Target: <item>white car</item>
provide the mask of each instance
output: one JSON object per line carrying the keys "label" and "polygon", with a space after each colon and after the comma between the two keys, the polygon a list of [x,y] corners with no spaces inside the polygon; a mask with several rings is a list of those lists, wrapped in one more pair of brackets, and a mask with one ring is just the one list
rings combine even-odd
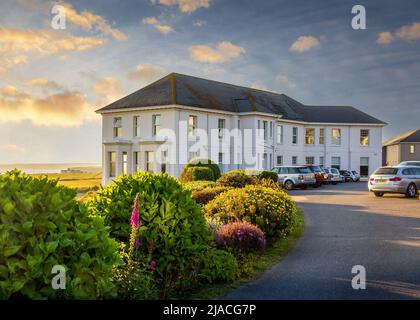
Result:
{"label": "white car", "polygon": [[327,181],[329,184],[333,184],[335,185],[340,182],[341,182],[341,179],[339,170],[335,168],[325,168],[323,169],[328,176]]}
{"label": "white car", "polygon": [[405,162],[401,162],[398,166],[420,166],[420,161],[403,161]]}

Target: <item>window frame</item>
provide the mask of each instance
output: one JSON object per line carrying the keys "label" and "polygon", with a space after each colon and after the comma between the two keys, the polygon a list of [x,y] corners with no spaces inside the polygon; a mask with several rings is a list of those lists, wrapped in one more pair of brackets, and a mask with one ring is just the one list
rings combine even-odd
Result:
{"label": "window frame", "polygon": [[[113,120],[113,136],[114,138],[118,138],[122,137],[122,117],[114,117]],[[117,126],[117,124],[119,121],[119,126]]]}
{"label": "window frame", "polygon": [[[158,135],[160,130],[161,130],[161,114],[154,114],[156,115],[152,115],[152,134],[154,137]],[[158,120],[160,121],[157,121]]]}
{"label": "window frame", "polygon": [[325,143],[325,128],[320,128],[319,133],[319,142],[318,140],[319,145],[324,145]]}
{"label": "window frame", "polygon": [[[360,129],[360,145],[363,146],[369,146],[370,144],[370,130],[368,129]],[[367,136],[363,136],[362,134],[363,132],[367,132]],[[363,138],[367,139],[364,143]]]}
{"label": "window frame", "polygon": [[[197,126],[198,122],[198,117],[195,115],[189,115],[188,120],[188,137],[196,137]],[[192,119],[192,124],[191,122]]]}
{"label": "window frame", "polygon": [[[222,139],[224,136],[224,129],[226,129],[226,119],[222,118],[218,118],[218,135],[219,139]],[[222,126],[220,125],[223,124]]]}
{"label": "window frame", "polygon": [[[315,128],[305,128],[305,145],[315,145]],[[308,143],[311,141],[309,141],[310,137],[312,139],[312,143]],[[312,136],[308,135],[309,132],[312,132]]]}
{"label": "window frame", "polygon": [[277,144],[283,144],[284,130],[284,129],[283,125],[278,124],[277,127]]}
{"label": "window frame", "polygon": [[[331,128],[331,145],[335,145],[340,146],[341,144],[341,140],[342,136],[341,132],[341,128]],[[337,131],[338,133],[338,137],[335,137],[334,135],[334,131]]]}
{"label": "window frame", "polygon": [[108,154],[108,160],[109,170],[108,177],[111,178],[115,178],[116,176],[116,159],[117,153],[114,151],[109,151]]}
{"label": "window frame", "polygon": [[298,143],[298,127],[292,127],[292,143],[293,145],[297,145]]}
{"label": "window frame", "polygon": [[133,137],[137,137],[136,138],[140,137],[140,116],[133,116]]}

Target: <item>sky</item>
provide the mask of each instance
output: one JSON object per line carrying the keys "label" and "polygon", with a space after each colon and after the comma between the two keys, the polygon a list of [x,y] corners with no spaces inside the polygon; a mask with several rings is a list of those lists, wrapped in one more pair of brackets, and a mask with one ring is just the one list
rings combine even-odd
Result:
{"label": "sky", "polygon": [[[2,0],[0,7],[0,163],[53,163],[60,162],[99,163],[101,159],[101,119],[94,111],[172,72],[176,72],[285,94],[303,103],[311,105],[352,105],[388,123],[383,132],[383,139],[420,127],[420,2],[416,0],[379,0],[361,1],[333,0],[312,1],[298,0],[111,0],[89,1]],[[366,8],[366,29],[352,29],[352,8],[357,3]],[[65,29],[56,29],[52,26],[63,26],[51,9],[58,4],[65,10]]]}

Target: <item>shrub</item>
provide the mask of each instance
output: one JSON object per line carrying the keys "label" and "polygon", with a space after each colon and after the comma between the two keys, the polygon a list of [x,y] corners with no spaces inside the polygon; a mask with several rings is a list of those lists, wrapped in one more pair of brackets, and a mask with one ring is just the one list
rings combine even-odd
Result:
{"label": "shrub", "polygon": [[202,262],[203,263],[200,274],[200,278],[205,282],[210,283],[220,281],[230,282],[234,280],[238,277],[239,273],[239,269],[237,260],[231,253],[221,250],[210,248],[207,252]]}
{"label": "shrub", "polygon": [[217,236],[219,229],[224,225],[221,221],[217,219],[212,217],[207,217],[209,218],[206,218],[208,229],[208,231],[211,237],[215,240]]}
{"label": "shrub", "polygon": [[232,251],[238,254],[245,254],[249,253],[263,250],[265,248],[266,242],[264,234],[258,227],[253,225],[248,222],[233,222],[235,223],[230,223],[223,226],[219,229],[216,239],[216,243],[217,247],[223,249],[227,250]]}
{"label": "shrub", "polygon": [[215,198],[218,195],[230,189],[229,187],[217,186],[215,187],[205,188],[205,189],[198,191],[193,191],[192,193],[192,197],[195,201],[201,205],[204,205]]}
{"label": "shrub", "polygon": [[176,292],[187,290],[196,284],[199,279],[200,267],[206,257],[210,239],[204,217],[199,206],[190,196],[190,191],[185,190],[177,180],[164,174],[155,174],[140,171],[133,175],[125,175],[118,178],[110,185],[103,188],[89,204],[92,214],[105,217],[105,221],[111,228],[112,235],[121,241],[128,243],[131,229],[130,224],[130,216],[133,203],[137,193],[139,194],[139,226],[138,230],[139,248],[136,252],[136,260],[153,269],[153,275],[160,292],[160,297],[167,297]]}
{"label": "shrub", "polygon": [[[103,217],[88,217],[86,207],[75,200],[76,192],[72,189],[57,184],[57,180],[50,180],[46,177],[33,178],[16,170],[0,175],[0,299],[16,298],[39,299],[93,299],[113,296],[114,286],[112,282],[112,266],[119,263],[117,248],[117,243],[109,237],[109,232],[104,224]],[[54,290],[51,285],[53,275],[52,268],[56,265],[63,265],[66,270],[66,290]]]}
{"label": "shrub", "polygon": [[195,166],[193,167],[184,168],[184,169],[181,174],[180,179],[181,182],[198,181],[213,181],[215,180],[213,171],[209,168],[207,167],[203,167]]}
{"label": "shrub", "polygon": [[255,182],[255,178],[251,176],[246,174],[245,170],[234,170],[228,172],[224,174],[217,180],[217,184],[221,186],[237,188],[242,188],[246,186],[247,185],[254,184]]}
{"label": "shrub", "polygon": [[258,186],[270,188],[275,189],[282,189],[282,186],[279,181],[274,182],[273,180],[269,179],[261,179],[263,180],[258,180],[256,184]]}
{"label": "shrub", "polygon": [[267,238],[271,238],[279,236],[283,236],[288,233],[293,222],[297,207],[293,201],[284,191],[258,186],[247,186],[241,189],[233,189],[219,195],[204,207],[204,212],[207,217],[215,217],[225,223],[242,221],[246,221],[258,226],[264,233]]}
{"label": "shrub", "polygon": [[217,180],[221,175],[220,169],[218,165],[209,159],[205,158],[201,158],[197,157],[190,160],[184,169],[186,168],[198,166],[201,167],[206,167],[210,168],[213,172],[214,176],[214,179]]}
{"label": "shrub", "polygon": [[215,185],[215,182],[213,181],[192,181],[188,182],[182,183],[182,185],[184,188],[185,189],[193,191],[197,191],[202,190],[208,187],[211,187]]}
{"label": "shrub", "polygon": [[268,171],[267,170],[263,171],[257,176],[258,180],[270,180],[276,183],[278,182],[278,174],[272,171]]}

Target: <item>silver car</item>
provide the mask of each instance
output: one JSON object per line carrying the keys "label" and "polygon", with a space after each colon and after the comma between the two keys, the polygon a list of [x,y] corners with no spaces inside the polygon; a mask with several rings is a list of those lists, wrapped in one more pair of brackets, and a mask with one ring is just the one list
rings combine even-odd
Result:
{"label": "silver car", "polygon": [[316,184],[315,174],[311,172],[309,168],[302,166],[279,166],[272,169],[273,172],[277,173],[279,178],[279,182],[283,185],[286,190],[291,190],[295,188],[302,188],[304,189],[308,187]]}
{"label": "silver car", "polygon": [[328,176],[328,178],[326,182],[336,185],[337,184],[340,182],[341,182],[340,173],[338,169],[334,168],[324,168],[323,170],[325,171]]}
{"label": "silver car", "polygon": [[370,176],[368,185],[369,191],[374,192],[375,196],[380,197],[387,193],[393,193],[404,194],[408,197],[412,198],[417,196],[420,189],[420,167],[411,166],[411,167],[398,166],[394,167],[382,167],[375,171],[372,176]]}
{"label": "silver car", "polygon": [[420,161],[403,161],[405,162],[401,162],[398,166],[416,166],[420,167]]}

